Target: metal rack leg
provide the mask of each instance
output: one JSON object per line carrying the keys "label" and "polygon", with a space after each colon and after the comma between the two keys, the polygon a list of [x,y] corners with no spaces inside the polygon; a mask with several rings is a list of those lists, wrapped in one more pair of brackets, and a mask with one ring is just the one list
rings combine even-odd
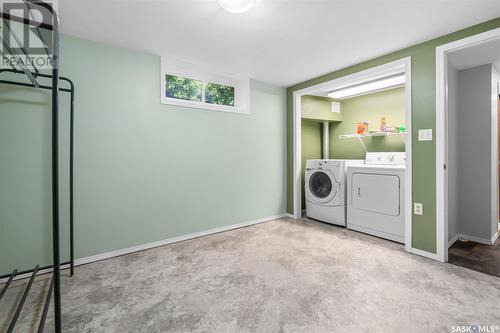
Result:
{"label": "metal rack leg", "polygon": [[71,81],[70,84],[71,84],[70,105],[70,192],[69,196],[70,202],[70,275],[73,276],[74,272],[74,179],[74,117],[74,87]]}
{"label": "metal rack leg", "polygon": [[36,265],[31,276],[27,286],[24,292],[12,319],[9,326],[7,330],[7,333],[12,333],[23,307],[34,280],[39,267],[40,266]]}
{"label": "metal rack leg", "polygon": [[51,282],[47,294],[45,302],[37,332],[39,333],[43,333],[44,328],[47,315],[51,297],[52,297],[54,282],[54,276],[52,276]]}
{"label": "metal rack leg", "polygon": [[14,270],[11,274],[8,280],[5,284],[0,293],[0,301],[6,292],[10,284],[14,278],[17,274],[17,270]]}
{"label": "metal rack leg", "polygon": [[52,6],[50,9],[53,15],[53,23],[54,27],[53,32],[52,87],[52,193],[53,235],[53,267],[54,289],[54,309],[55,331],[59,333],[62,331],[61,300],[60,273],[60,255],[59,224],[59,169],[58,165],[59,161],[59,149],[58,145],[59,133],[59,120],[58,109],[59,103],[58,99],[59,79],[59,43],[58,20]]}

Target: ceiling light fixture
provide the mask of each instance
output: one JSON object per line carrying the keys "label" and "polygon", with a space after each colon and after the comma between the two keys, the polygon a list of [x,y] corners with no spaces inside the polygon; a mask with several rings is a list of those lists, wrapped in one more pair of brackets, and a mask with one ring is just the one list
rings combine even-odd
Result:
{"label": "ceiling light fixture", "polygon": [[225,10],[231,13],[242,13],[247,11],[253,7],[254,5],[256,0],[218,0],[219,5]]}
{"label": "ceiling light fixture", "polygon": [[366,94],[384,90],[401,86],[405,84],[405,75],[397,75],[373,81],[362,83],[357,85],[344,88],[333,91],[327,94],[329,97],[337,99],[342,99]]}

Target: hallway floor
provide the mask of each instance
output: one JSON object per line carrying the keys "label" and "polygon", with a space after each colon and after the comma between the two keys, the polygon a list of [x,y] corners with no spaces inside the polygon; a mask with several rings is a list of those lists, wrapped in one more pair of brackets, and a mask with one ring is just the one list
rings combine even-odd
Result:
{"label": "hallway floor", "polygon": [[480,244],[470,241],[456,241],[449,249],[449,263],[498,277],[500,277],[500,241],[498,238],[493,246]]}
{"label": "hallway floor", "polygon": [[[274,221],[178,243],[77,267],[74,278],[63,278],[63,332],[333,332],[449,332],[454,325],[478,324],[499,326],[500,279],[457,266],[438,262],[406,253],[402,245],[368,236],[342,228],[307,220],[280,219]],[[37,318],[44,294],[39,292],[30,295],[21,317],[18,332],[31,332]],[[0,308],[0,331],[4,330],[14,301],[20,298],[25,281],[19,281],[9,291]],[[48,278],[38,277],[35,290],[47,285]],[[52,332],[53,318],[49,317],[46,332]]]}

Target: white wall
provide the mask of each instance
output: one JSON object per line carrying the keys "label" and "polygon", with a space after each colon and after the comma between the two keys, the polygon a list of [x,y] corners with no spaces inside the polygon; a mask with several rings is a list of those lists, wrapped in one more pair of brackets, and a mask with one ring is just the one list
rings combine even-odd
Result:
{"label": "white wall", "polygon": [[453,69],[449,70],[449,93],[451,97],[449,101],[448,166],[448,196],[449,204],[448,220],[449,238],[453,237],[454,233],[463,235],[472,240],[482,240],[487,243],[494,236],[492,224],[496,218],[496,191],[497,183],[494,169],[492,164],[495,158],[496,140],[492,140],[496,130],[496,112],[492,113],[492,64],[466,69],[454,74]]}
{"label": "white wall", "polygon": [[498,198],[499,194],[498,163],[499,159],[498,152],[498,105],[500,78],[500,73],[497,68],[493,65],[492,68],[491,97],[491,101],[492,127],[493,131],[492,144],[492,180],[491,184],[492,200],[492,209],[491,214],[492,218],[491,229],[491,234],[493,238],[498,232],[498,204],[499,200]]}

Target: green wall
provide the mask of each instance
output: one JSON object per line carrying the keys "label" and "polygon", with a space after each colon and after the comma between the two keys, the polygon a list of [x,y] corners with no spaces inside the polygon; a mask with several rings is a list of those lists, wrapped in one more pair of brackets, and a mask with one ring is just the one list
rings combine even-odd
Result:
{"label": "green wall", "polygon": [[[301,139],[302,155],[301,157],[302,169],[305,169],[305,164],[308,159],[318,159],[322,158],[322,121],[342,121],[342,113],[332,113],[332,105],[333,99],[326,97],[322,97],[309,95],[301,96],[301,132],[302,134]],[[301,177],[302,194],[302,208],[305,209],[304,175],[303,173]]]}
{"label": "green wall", "polygon": [[[404,88],[399,88],[348,99],[342,101],[341,106],[343,117],[343,121],[339,123],[332,123],[330,130],[330,158],[335,159],[365,159],[365,150],[357,139],[339,139],[339,135],[350,134],[356,133],[356,124],[361,121],[367,121],[369,125],[369,130],[380,130],[380,116],[386,116],[387,121],[387,125],[394,125],[399,126],[405,124],[405,95]],[[364,138],[363,141],[369,151],[404,151],[405,147],[404,142],[400,136],[388,136],[386,137],[378,137]]]}
{"label": "green wall", "polygon": [[309,95],[301,96],[301,118],[305,119],[316,120],[338,121],[342,121],[342,113],[332,112],[332,103],[334,100],[330,98]]}
{"label": "green wall", "polygon": [[288,88],[288,186],[290,190],[288,194],[288,209],[291,213],[293,209],[293,193],[292,189],[293,171],[293,105],[292,100],[293,92],[301,89],[363,70],[409,56],[412,57],[412,133],[413,201],[424,203],[424,215],[412,215],[412,246],[416,248],[436,254],[436,196],[435,187],[436,183],[435,176],[435,142],[420,142],[416,141],[418,129],[431,128],[435,130],[435,91],[436,87],[435,76],[435,48],[440,45],[496,28],[500,27],[500,17],[492,20],[398,51],[301,83]]}
{"label": "green wall", "polygon": [[[286,89],[255,81],[251,82],[251,115],[245,115],[160,105],[160,61],[159,57],[63,35],[61,45],[61,74],[70,77],[76,84],[75,175],[75,208],[76,258],[84,257],[192,233],[271,216],[286,212]],[[50,153],[50,98],[45,92],[0,86],[0,272],[5,273],[13,268],[24,269],[32,267],[35,263],[48,264],[51,260]],[[62,178],[67,180],[67,97],[61,97],[62,131]],[[63,254],[67,253],[67,183],[62,185],[62,232]]]}
{"label": "green wall", "polygon": [[[307,160],[312,159],[322,159],[322,123],[314,120],[302,119],[301,124],[301,138],[302,156],[301,160],[302,170],[305,170],[305,164]],[[302,190],[302,208],[305,209],[305,194],[303,190]],[[304,174],[302,174],[302,182],[301,180],[302,188],[304,190]]]}
{"label": "green wall", "polygon": [[[52,241],[51,216],[51,128],[50,107],[51,99],[50,94],[46,91],[0,85],[0,274],[4,274],[16,268],[20,270],[31,268],[36,264],[46,265],[51,263],[51,247]],[[68,183],[61,183],[61,216],[60,229],[62,235],[68,235],[69,230],[68,217]],[[66,144],[60,151],[61,162],[60,164],[61,178],[69,179],[69,156]],[[60,133],[62,143],[69,140],[67,125],[69,120],[68,113],[64,111],[60,115],[62,129]],[[61,260],[69,259],[68,250],[69,237],[61,237]],[[63,110],[69,105],[69,98],[65,93],[60,99]],[[19,75],[9,77],[19,79]],[[9,78],[4,73],[2,78]]]}

